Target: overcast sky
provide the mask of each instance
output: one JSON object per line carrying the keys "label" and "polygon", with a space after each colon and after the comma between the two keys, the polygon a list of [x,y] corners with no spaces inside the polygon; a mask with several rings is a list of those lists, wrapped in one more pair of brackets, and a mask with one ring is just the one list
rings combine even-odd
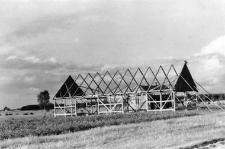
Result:
{"label": "overcast sky", "polygon": [[0,109],[6,106],[13,108],[18,108],[24,105],[37,103],[37,94],[46,89],[51,93],[51,99],[69,75],[75,76],[79,73],[93,72],[98,71],[103,72],[111,69],[129,67],[156,66],[173,64],[178,67],[182,67],[184,60],[187,60],[189,68],[194,78],[212,93],[216,93],[225,92],[225,0],[127,0],[123,1],[119,0],[35,0],[0,0],[0,7]]}

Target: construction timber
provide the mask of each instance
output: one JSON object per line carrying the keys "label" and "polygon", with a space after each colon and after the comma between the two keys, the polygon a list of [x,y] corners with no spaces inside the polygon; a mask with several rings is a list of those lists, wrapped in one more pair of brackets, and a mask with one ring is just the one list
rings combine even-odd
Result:
{"label": "construction timber", "polygon": [[[203,100],[198,94],[198,90],[196,84],[199,85],[192,77],[187,67],[187,63],[186,61],[180,74],[178,74],[174,66],[175,65],[170,65],[167,71],[161,66],[155,71],[149,66],[144,72],[138,67],[134,72],[127,68],[124,72],[118,70],[112,73],[108,71],[104,73],[89,73],[84,76],[80,74],[74,80],[70,75],[53,98],[54,102],[54,116],[75,116],[80,115],[107,114],[131,112],[139,112],[143,111],[148,112],[161,111],[176,111],[178,108],[178,104],[182,105],[187,110],[189,105],[193,106],[194,104],[197,109],[196,103]],[[207,104],[206,106],[211,111]]]}

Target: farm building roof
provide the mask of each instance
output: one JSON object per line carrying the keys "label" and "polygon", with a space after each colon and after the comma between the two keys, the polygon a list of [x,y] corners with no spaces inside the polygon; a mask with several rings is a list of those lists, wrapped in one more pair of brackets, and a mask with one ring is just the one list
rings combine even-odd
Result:
{"label": "farm building roof", "polygon": [[187,66],[187,62],[186,61],[181,72],[175,85],[175,91],[178,92],[194,91],[198,92],[196,85]]}
{"label": "farm building roof", "polygon": [[80,96],[84,95],[84,93],[80,87],[75,83],[74,79],[73,79],[70,75],[61,87],[55,96],[56,98],[59,97],[67,97]]}

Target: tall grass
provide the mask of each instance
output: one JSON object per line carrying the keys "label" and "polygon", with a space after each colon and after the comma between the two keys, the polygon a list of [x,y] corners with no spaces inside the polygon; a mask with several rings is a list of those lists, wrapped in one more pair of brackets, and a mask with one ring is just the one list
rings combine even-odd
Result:
{"label": "tall grass", "polygon": [[75,132],[83,130],[87,130],[92,128],[105,126],[125,124],[145,122],[173,118],[196,115],[198,113],[194,112],[187,111],[189,112],[181,111],[183,112],[167,112],[145,113],[135,113],[121,114],[103,115],[99,115],[83,117],[55,117],[57,118],[51,117],[35,117],[15,119],[14,118],[0,121],[0,140],[2,140],[10,138],[14,138],[30,136],[37,136],[56,135],[71,132]]}
{"label": "tall grass", "polygon": [[75,148],[98,149],[113,149],[117,148],[124,149],[133,148],[131,149],[149,148],[154,149],[165,148],[169,149],[188,148],[193,148],[197,145],[205,148],[207,144],[212,142],[212,140],[220,140],[225,137],[225,118],[224,120],[225,113],[220,111],[212,113],[208,112],[200,112],[201,114],[196,116],[176,118],[171,119],[148,122],[144,122],[126,125],[113,126],[107,127],[100,127],[92,129],[85,131],[81,131],[74,133],[68,133],[60,135],[42,136],[31,136],[20,138],[12,139],[8,139],[0,142],[0,148],[11,149],[16,149],[27,148],[38,149],[42,148],[49,149],[66,149]]}

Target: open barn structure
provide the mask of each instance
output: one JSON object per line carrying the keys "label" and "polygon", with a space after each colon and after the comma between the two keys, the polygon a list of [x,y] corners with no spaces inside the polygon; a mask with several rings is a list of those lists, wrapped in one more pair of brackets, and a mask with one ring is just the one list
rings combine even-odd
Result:
{"label": "open barn structure", "polygon": [[[193,79],[187,65],[186,61],[179,75],[173,64],[172,66],[171,64],[167,72],[161,65],[155,72],[150,66],[144,71],[139,68],[133,71],[129,69],[122,71],[117,70],[112,73],[108,71],[104,73],[89,73],[83,76],[80,73],[74,80],[70,75],[53,98],[54,102],[54,116],[72,116],[81,115],[106,114],[132,112],[139,112],[143,111],[147,112],[154,111],[174,111],[179,108],[179,104],[186,109],[191,106],[197,107],[197,103],[200,102],[204,103],[207,108],[212,111],[203,99],[200,95],[199,97],[197,85],[204,90],[204,88]],[[205,100],[210,101],[211,99],[206,96]],[[218,105],[219,108],[224,109]]]}

